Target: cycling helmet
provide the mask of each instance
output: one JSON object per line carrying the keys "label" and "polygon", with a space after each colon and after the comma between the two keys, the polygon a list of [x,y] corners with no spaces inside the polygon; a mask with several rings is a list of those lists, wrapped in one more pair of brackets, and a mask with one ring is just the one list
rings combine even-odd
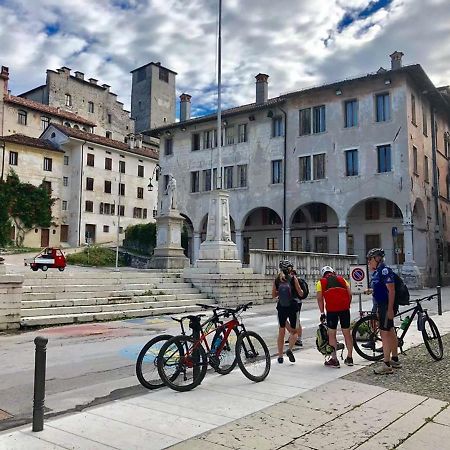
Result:
{"label": "cycling helmet", "polygon": [[282,260],[279,262],[279,266],[280,270],[284,271],[288,271],[291,266],[293,269],[293,263],[288,260]]}
{"label": "cycling helmet", "polygon": [[322,277],[327,273],[334,273],[334,269],[330,266],[325,266],[321,268],[321,273]]}
{"label": "cycling helmet", "polygon": [[369,250],[366,256],[368,258],[372,258],[376,256],[381,256],[379,257],[384,258],[385,254],[384,250],[381,248],[374,248],[370,250]]}

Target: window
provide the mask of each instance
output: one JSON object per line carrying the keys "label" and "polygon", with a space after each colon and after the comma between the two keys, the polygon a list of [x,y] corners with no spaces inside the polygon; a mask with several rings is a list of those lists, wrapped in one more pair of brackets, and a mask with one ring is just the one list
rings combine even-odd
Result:
{"label": "window", "polygon": [[143,211],[143,219],[147,219],[148,213],[148,212],[147,208],[144,208]]}
{"label": "window", "polygon": [[137,218],[141,219],[142,217],[142,208],[136,207],[134,208],[133,209],[133,218]]}
{"label": "window", "polygon": [[104,183],[104,191],[105,193],[109,193],[110,195],[111,191],[111,181],[105,180]]}
{"label": "window", "polygon": [[326,130],[325,109],[325,105],[320,105],[322,106],[317,106],[313,108],[313,133],[318,133],[325,132]]}
{"label": "window", "polygon": [[424,156],[424,180],[425,182],[429,182],[429,170],[428,157],[426,156]]}
{"label": "window", "polygon": [[415,175],[418,175],[418,154],[417,149],[414,145],[412,149],[413,159],[413,171]]}
{"label": "window", "polygon": [[213,147],[213,130],[208,130],[203,132],[203,149],[208,149]]}
{"label": "window", "polygon": [[217,189],[217,177],[218,179],[217,174],[217,168],[214,168],[213,171],[213,189]]}
{"label": "window", "polygon": [[347,254],[352,255],[356,254],[355,253],[354,246],[354,235],[347,234]]}
{"label": "window", "polygon": [[428,134],[427,117],[426,108],[425,110],[425,105],[422,105],[422,117],[423,133],[426,137]]}
{"label": "window", "polygon": [[325,236],[315,236],[314,241],[315,248],[315,252],[320,253],[328,253],[328,238]]}
{"label": "window", "polygon": [[171,138],[166,138],[164,142],[164,154],[167,155],[172,155],[173,153],[173,139]]}
{"label": "window", "polygon": [[45,116],[41,116],[41,129],[44,130],[47,128],[50,122],[50,118]]}
{"label": "window", "polygon": [[65,155],[64,158],[64,165],[67,165],[65,166],[69,165],[69,156]]}
{"label": "window", "polygon": [[273,184],[277,184],[282,183],[282,160],[273,160],[271,163],[271,183]]}
{"label": "window", "polygon": [[110,125],[112,122],[112,116],[109,112],[107,115],[107,120]]}
{"label": "window", "polygon": [[450,153],[450,134],[449,132],[445,132],[447,133],[444,133],[444,153],[447,158],[449,157]]}
{"label": "window", "polygon": [[64,200],[62,202],[62,210],[65,211],[66,211],[68,206],[68,202]]}
{"label": "window", "polygon": [[391,147],[392,146],[388,145],[377,146],[377,148],[378,173],[390,172],[392,170],[391,163]]}
{"label": "window", "polygon": [[242,143],[247,142],[247,124],[239,124],[238,127],[238,143]]}
{"label": "window", "polygon": [[365,203],[365,219],[368,220],[377,220],[380,218],[380,214],[379,201],[377,200],[367,200]]}
{"label": "window", "polygon": [[284,136],[283,118],[281,116],[279,117],[274,117],[272,120],[272,137],[277,137]]}
{"label": "window", "polygon": [[391,218],[403,218],[400,208],[393,202],[389,200],[386,200],[386,217]]}
{"label": "window", "polygon": [[227,166],[225,167],[224,168],[224,187],[225,189],[229,189],[233,188],[233,166]]}
{"label": "window", "polygon": [[144,189],[141,187],[137,187],[137,198],[139,199],[143,199],[144,197]]}
{"label": "window", "polygon": [[299,134],[302,135],[307,135],[311,134],[311,110],[312,109],[308,108],[307,109],[303,109],[299,111]]}
{"label": "window", "polygon": [[112,132],[108,131],[106,131],[105,136],[106,138],[111,139],[112,139]]}
{"label": "window", "polygon": [[88,212],[93,212],[93,202],[88,200],[86,200],[85,203],[85,211]]}
{"label": "window", "polygon": [[121,173],[125,173],[125,161],[119,161],[119,172]]}
{"label": "window", "polygon": [[245,165],[238,165],[237,168],[237,179],[238,187],[247,187],[247,164],[243,164]]}
{"label": "window", "polygon": [[105,203],[101,202],[99,206],[99,212],[100,214],[109,215],[114,215],[115,213],[115,204]]}
{"label": "window", "polygon": [[44,161],[43,168],[44,171],[52,171],[52,159],[47,157],[44,157]]}
{"label": "window", "polygon": [[123,217],[124,215],[125,217],[125,206],[123,205],[119,205],[118,210],[118,215]]}
{"label": "window", "polygon": [[169,73],[168,69],[161,67],[159,67],[159,78],[160,80],[168,83],[169,81]]}
{"label": "window", "polygon": [[311,156],[306,156],[302,157],[299,157],[299,181],[310,181],[311,179]]}
{"label": "window", "polygon": [[68,185],[68,178],[69,177],[65,176],[63,178],[63,186],[67,187]]}
{"label": "window", "polygon": [[199,171],[194,171],[192,172],[191,173],[191,192],[199,192]]}
{"label": "window", "polygon": [[390,120],[390,98],[389,93],[382,93],[384,94],[380,94],[376,95],[376,121],[378,122],[382,122]]}
{"label": "window", "polygon": [[87,153],[87,166],[95,167],[94,166],[94,161],[95,157],[94,154],[90,153]]}
{"label": "window", "polygon": [[369,235],[365,235],[365,244],[366,248],[364,253],[367,254],[368,251],[373,248],[380,248],[381,246],[381,239],[379,234],[367,234]]}
{"label": "window", "polygon": [[112,159],[107,157],[105,159],[105,170],[112,170]]}
{"label": "window", "polygon": [[203,170],[203,191],[207,191],[211,190],[211,169],[205,169],[207,170]]}
{"label": "window", "polygon": [[325,154],[323,153],[324,154],[313,155],[313,178],[314,180],[323,179],[326,177],[325,168]]}
{"label": "window", "polygon": [[355,149],[346,151],[345,152],[346,176],[354,176],[358,175],[358,150]]}
{"label": "window", "polygon": [[9,165],[12,165],[17,166],[18,164],[18,152],[10,151],[9,154]]}
{"label": "window", "polygon": [[52,191],[52,185],[50,181],[43,181],[42,184],[43,188],[46,190],[49,195],[51,195]]}
{"label": "window", "polygon": [[291,251],[302,251],[303,247],[302,241],[302,237],[296,237],[292,236],[291,239]]}
{"label": "window", "polygon": [[109,226],[107,225],[103,225],[103,232],[108,233],[109,233]]}
{"label": "window", "polygon": [[138,165],[138,177],[144,177],[144,166],[142,165]]}
{"label": "window", "polygon": [[158,213],[156,208],[154,208],[152,212],[152,217],[155,218],[157,217],[157,213]]}
{"label": "window", "polygon": [[90,113],[94,113],[94,103],[91,101],[89,101],[88,104],[88,112]]}
{"label": "window", "polygon": [[119,189],[118,194],[121,196],[125,196],[125,184],[123,183],[119,183]]}
{"label": "window", "polygon": [[278,238],[266,238],[266,246],[267,250],[278,250]]}
{"label": "window", "polygon": [[352,100],[345,101],[344,105],[345,111],[345,122],[344,124],[345,128],[357,127],[358,123],[358,103],[356,99],[354,99]]}
{"label": "window", "polygon": [[86,190],[93,191],[94,185],[94,179],[89,177],[87,177],[86,180]]}
{"label": "window", "polygon": [[191,143],[191,150],[194,151],[200,150],[200,134],[198,133],[194,133],[192,134]]}
{"label": "window", "polygon": [[27,125],[27,112],[23,110],[19,110],[18,113],[18,123],[22,125]]}
{"label": "window", "polygon": [[65,94],[65,106],[70,107],[72,106],[72,98],[70,94]]}
{"label": "window", "polygon": [[233,145],[234,143],[234,126],[229,126],[225,128],[225,141],[226,145]]}
{"label": "window", "polygon": [[411,96],[411,120],[414,125],[416,125],[416,106],[415,97],[412,93]]}

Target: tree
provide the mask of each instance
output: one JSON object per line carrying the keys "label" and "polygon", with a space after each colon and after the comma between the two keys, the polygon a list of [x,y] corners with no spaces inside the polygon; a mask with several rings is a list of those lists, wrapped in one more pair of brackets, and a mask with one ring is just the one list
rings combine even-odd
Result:
{"label": "tree", "polygon": [[3,245],[9,241],[10,220],[12,220],[16,226],[17,230],[15,244],[22,247],[26,232],[35,227],[49,228],[52,224],[52,215],[51,210],[55,200],[51,196],[43,181],[40,186],[35,186],[29,183],[22,183],[16,173],[11,170],[7,177],[6,182],[1,182],[0,187],[0,201],[3,207],[3,213],[0,213],[0,242]]}

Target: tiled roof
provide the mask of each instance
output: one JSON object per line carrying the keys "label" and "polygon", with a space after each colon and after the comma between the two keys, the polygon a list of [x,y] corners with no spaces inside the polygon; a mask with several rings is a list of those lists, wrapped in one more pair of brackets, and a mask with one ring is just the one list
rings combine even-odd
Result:
{"label": "tiled roof", "polygon": [[97,126],[95,123],[84,118],[74,113],[67,111],[61,110],[60,108],[47,105],[28,99],[11,95],[5,95],[4,102],[11,103],[42,112],[57,116],[62,118],[93,127]]}
{"label": "tiled roof", "polygon": [[91,133],[86,132],[58,124],[49,124],[68,136],[81,140],[85,140],[90,142],[99,144],[105,146],[114,148],[131,153],[156,159],[159,159],[159,155],[154,151],[150,149],[144,148],[138,148],[130,149],[128,144]]}
{"label": "tiled roof", "polygon": [[0,140],[13,143],[20,144],[32,147],[36,147],[59,152],[65,152],[59,149],[54,146],[48,141],[42,139],[26,136],[22,134],[14,134],[11,135],[0,137]]}

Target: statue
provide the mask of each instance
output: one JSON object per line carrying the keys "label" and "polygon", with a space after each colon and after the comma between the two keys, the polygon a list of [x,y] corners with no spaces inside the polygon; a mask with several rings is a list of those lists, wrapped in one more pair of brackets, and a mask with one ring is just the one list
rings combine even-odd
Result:
{"label": "statue", "polygon": [[161,209],[165,211],[163,212],[168,212],[172,209],[176,209],[177,207],[176,192],[176,181],[172,174],[169,174],[169,180],[164,194],[168,197],[164,199],[163,198],[162,206],[164,205],[165,206]]}

